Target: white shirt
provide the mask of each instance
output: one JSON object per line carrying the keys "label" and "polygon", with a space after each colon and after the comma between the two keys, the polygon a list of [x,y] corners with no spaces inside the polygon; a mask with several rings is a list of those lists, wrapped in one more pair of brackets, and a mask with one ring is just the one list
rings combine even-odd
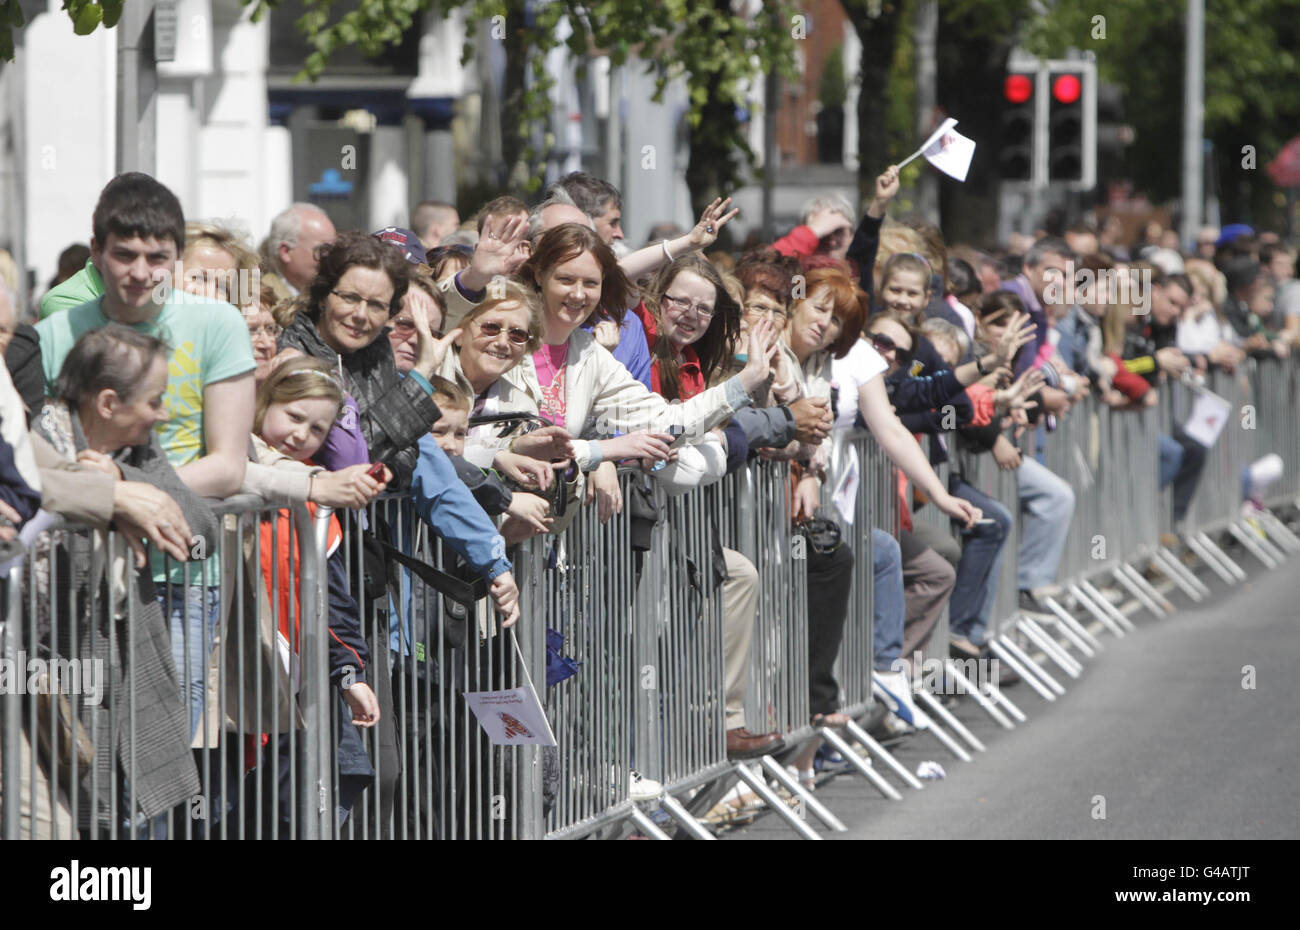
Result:
{"label": "white shirt", "polygon": [[859,339],[845,358],[832,360],[832,383],[838,387],[838,409],[834,429],[852,429],[859,407],[859,395],[861,387],[888,370],[888,362],[864,339]]}
{"label": "white shirt", "polygon": [[1176,347],[1188,354],[1206,354],[1225,338],[1225,324],[1219,320],[1214,310],[1207,310],[1198,317],[1193,318],[1188,315],[1183,316],[1177,324],[1176,339]]}

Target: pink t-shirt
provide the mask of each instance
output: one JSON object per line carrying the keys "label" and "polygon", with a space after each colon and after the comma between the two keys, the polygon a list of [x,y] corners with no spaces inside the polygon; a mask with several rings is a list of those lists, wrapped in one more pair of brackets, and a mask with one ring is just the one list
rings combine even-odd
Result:
{"label": "pink t-shirt", "polygon": [[565,427],[566,401],[566,382],[568,346],[567,342],[559,345],[542,345],[532,356],[542,394],[539,409],[540,414],[549,424]]}

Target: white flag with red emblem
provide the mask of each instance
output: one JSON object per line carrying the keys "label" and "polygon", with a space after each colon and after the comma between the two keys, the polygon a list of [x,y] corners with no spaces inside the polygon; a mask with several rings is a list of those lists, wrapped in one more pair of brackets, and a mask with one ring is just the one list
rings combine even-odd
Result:
{"label": "white flag with red emblem", "polygon": [[900,169],[922,154],[935,167],[956,180],[964,182],[975,150],[975,142],[955,131],[956,119],[948,118],[926,141],[920,148],[900,164]]}
{"label": "white flag with red emblem", "polygon": [[1232,414],[1232,404],[1224,398],[1208,390],[1196,390],[1196,399],[1191,413],[1184,425],[1184,432],[1206,448],[1210,448],[1214,446]]}

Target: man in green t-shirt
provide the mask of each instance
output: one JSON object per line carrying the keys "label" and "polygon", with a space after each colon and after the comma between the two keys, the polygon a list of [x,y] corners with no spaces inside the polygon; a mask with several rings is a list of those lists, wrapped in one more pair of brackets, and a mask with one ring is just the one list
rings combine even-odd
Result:
{"label": "man in green t-shirt", "polygon": [[82,269],[51,289],[42,297],[39,307],[39,317],[42,321],[56,312],[74,307],[95,299],[104,293],[103,281],[91,257]]}
{"label": "man in green t-shirt", "polygon": [[[185,242],[184,219],[180,203],[169,189],[147,174],[126,172],[106,184],[94,211],[90,261],[103,286],[101,296],[43,319],[38,326],[47,393],[51,393],[66,356],[81,335],[113,321],[155,335],[172,346],[165,403],[171,418],[157,427],[161,445],[180,478],[201,497],[224,498],[238,492],[243,480],[254,410],[254,363],[247,328],[240,313],[230,304],[193,297],[171,287],[174,269]],[[220,604],[219,588],[195,583],[201,574],[174,574],[158,591],[170,620],[173,658],[190,703],[192,731],[197,726],[204,703],[207,662]],[[217,540],[208,540],[204,551],[214,554]],[[208,559],[208,576],[216,572],[215,559]]]}

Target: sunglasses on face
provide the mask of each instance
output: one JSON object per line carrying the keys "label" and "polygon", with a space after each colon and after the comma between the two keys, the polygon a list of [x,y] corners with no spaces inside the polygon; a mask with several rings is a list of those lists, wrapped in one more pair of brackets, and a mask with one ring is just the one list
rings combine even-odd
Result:
{"label": "sunglasses on face", "polygon": [[[489,338],[494,338],[500,335],[503,329],[502,324],[495,322],[482,322],[478,324],[479,335]],[[516,345],[525,345],[529,339],[529,334],[526,330],[516,327],[509,327],[507,331],[507,337],[510,342]]]}
{"label": "sunglasses on face", "polygon": [[[408,319],[395,318],[390,322],[392,327],[398,335],[404,338],[408,338],[415,334],[416,330],[414,322]],[[439,339],[443,338],[444,334],[441,330],[433,329],[430,334],[435,338]]]}
{"label": "sunglasses on face", "polygon": [[901,365],[907,364],[912,359],[912,350],[901,348],[888,335],[881,333],[869,333],[868,338],[877,351],[883,355],[894,352],[897,362]]}

